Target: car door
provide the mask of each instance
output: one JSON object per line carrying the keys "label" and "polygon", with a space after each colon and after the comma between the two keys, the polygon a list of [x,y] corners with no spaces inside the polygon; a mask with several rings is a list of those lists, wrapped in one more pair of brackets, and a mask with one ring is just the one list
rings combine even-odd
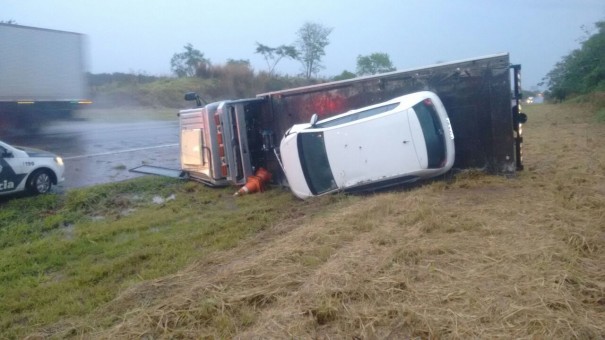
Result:
{"label": "car door", "polygon": [[421,167],[415,151],[407,117],[408,110],[401,111],[345,124],[325,130],[325,143],[330,165],[339,188],[345,188],[361,184],[402,176],[419,171]]}
{"label": "car door", "polygon": [[25,171],[24,159],[18,157],[12,150],[0,145],[0,194],[14,192],[21,188],[18,186],[24,181],[27,174]]}

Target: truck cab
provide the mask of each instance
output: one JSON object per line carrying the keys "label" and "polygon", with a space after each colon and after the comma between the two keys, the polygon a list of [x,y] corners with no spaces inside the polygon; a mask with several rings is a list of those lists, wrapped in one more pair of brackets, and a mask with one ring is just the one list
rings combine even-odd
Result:
{"label": "truck cab", "polygon": [[185,171],[190,178],[200,181],[210,186],[241,185],[245,184],[247,177],[253,175],[263,162],[264,154],[270,149],[269,141],[262,139],[262,133],[258,128],[258,123],[261,99],[249,99],[220,101],[191,109],[179,111],[181,162],[181,170]]}

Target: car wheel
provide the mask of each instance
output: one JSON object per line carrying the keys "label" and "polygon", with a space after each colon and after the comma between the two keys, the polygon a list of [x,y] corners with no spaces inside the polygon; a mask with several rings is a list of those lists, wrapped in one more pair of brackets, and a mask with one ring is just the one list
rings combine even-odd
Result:
{"label": "car wheel", "polygon": [[51,173],[47,170],[36,170],[30,177],[28,181],[28,189],[30,193],[35,194],[44,194],[49,192],[51,188],[52,184]]}

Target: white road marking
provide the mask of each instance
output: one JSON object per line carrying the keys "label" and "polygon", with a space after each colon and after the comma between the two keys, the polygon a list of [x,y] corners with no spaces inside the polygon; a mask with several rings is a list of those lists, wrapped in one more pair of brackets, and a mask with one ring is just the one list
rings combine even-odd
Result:
{"label": "white road marking", "polygon": [[173,144],[167,144],[155,146],[146,147],[129,149],[116,151],[107,152],[87,155],[83,155],[67,157],[63,157],[64,160],[80,159],[84,158],[88,158],[118,154],[123,153],[133,152],[146,150],[162,148],[178,146],[180,144],[177,143]]}

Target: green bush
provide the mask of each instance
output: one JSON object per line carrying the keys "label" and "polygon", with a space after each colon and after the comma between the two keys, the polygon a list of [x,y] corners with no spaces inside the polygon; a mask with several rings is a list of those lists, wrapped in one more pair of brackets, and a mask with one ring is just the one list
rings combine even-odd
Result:
{"label": "green bush", "polygon": [[573,51],[562,59],[545,77],[548,87],[547,95],[555,100],[560,101],[567,99],[578,94],[585,94],[593,92],[605,90],[605,60],[603,57],[605,49],[605,21],[599,21],[595,25],[598,31],[581,43],[581,48]]}
{"label": "green bush", "polygon": [[272,76],[265,72],[254,72],[247,63],[229,63],[225,65],[210,66],[206,71],[194,77],[155,77],[121,74],[113,76],[89,75],[90,89],[95,108],[118,107],[180,108],[190,106],[184,100],[184,94],[188,92],[196,92],[207,102],[229,99],[237,99],[255,97],[257,94],[318,83],[324,80],[312,80],[296,77],[274,75]]}

